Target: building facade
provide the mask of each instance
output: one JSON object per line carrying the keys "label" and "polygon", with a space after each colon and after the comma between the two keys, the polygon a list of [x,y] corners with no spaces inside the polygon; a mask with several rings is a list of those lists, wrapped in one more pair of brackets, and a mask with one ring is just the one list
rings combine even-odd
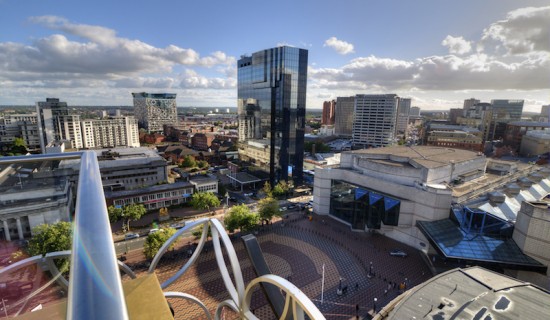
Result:
{"label": "building facade", "polygon": [[81,121],[81,127],[83,138],[83,148],[103,148],[127,146],[130,147],[140,147],[138,125],[137,120],[133,117],[117,117],[112,118]]}
{"label": "building facade", "polygon": [[274,183],[280,180],[288,180],[290,171],[296,181],[301,182],[302,178],[306,98],[308,50],[283,46],[255,52],[250,56],[243,56],[238,61],[238,108],[239,124],[243,124],[244,128],[239,130],[240,153],[244,152],[249,141],[262,139],[264,144],[268,146],[270,154],[269,167],[270,182]]}
{"label": "building facade", "polygon": [[24,140],[28,150],[31,151],[40,150],[40,137],[38,133],[37,114],[33,113],[31,114],[7,114],[0,118],[0,144],[7,144],[12,143],[17,138],[21,138]]}
{"label": "building facade", "polygon": [[177,126],[178,122],[176,100],[176,94],[166,93],[150,93],[143,92],[139,93],[132,93],[134,106],[134,112],[139,124],[140,128],[143,128],[150,132],[162,132],[164,124],[165,125]]}
{"label": "building facade", "polygon": [[396,129],[398,134],[407,134],[407,131],[411,106],[411,99],[409,98],[400,98],[399,101],[397,114],[397,118]]}
{"label": "building facade", "polygon": [[322,113],[322,117],[321,124],[324,125],[333,125],[335,121],[335,111],[336,103],[335,99],[330,101],[324,101],[323,106]]}
{"label": "building facade", "polygon": [[395,94],[373,95],[366,95],[360,94],[355,96],[355,108],[352,135],[352,140],[353,146],[357,148],[380,147],[391,145],[395,142],[396,133],[397,111],[399,101],[399,97]]}
{"label": "building facade", "polygon": [[62,130],[62,116],[69,115],[69,110],[66,102],[62,102],[56,98],[47,98],[46,101],[36,103],[37,115],[38,116],[37,120],[40,140],[40,144],[42,153],[45,153],[45,148],[50,142],[62,140],[61,132]]}
{"label": "building facade", "polygon": [[352,134],[354,113],[355,97],[338,97],[336,102],[335,127],[335,134],[338,135],[351,138]]}

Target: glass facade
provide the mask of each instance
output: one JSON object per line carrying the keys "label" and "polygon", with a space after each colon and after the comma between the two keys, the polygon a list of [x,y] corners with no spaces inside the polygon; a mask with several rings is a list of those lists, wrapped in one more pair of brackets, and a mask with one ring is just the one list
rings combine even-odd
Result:
{"label": "glass facade", "polygon": [[270,179],[272,184],[280,180],[288,180],[288,167],[292,166],[293,177],[298,183],[302,182],[306,95],[308,50],[284,46],[260,51],[248,56],[242,57],[238,62],[238,103],[239,125],[247,128],[242,132],[244,139],[261,139],[266,140],[270,147]]}
{"label": "glass facade", "polygon": [[382,194],[366,188],[357,186],[338,180],[332,180],[330,204],[330,214],[344,221],[350,223],[353,229],[361,230],[370,229],[381,229],[381,224],[394,226],[398,226],[400,207],[400,200]]}

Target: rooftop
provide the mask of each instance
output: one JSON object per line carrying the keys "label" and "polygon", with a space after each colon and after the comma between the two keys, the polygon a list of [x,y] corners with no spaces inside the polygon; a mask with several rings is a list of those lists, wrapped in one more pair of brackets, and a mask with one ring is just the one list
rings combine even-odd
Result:
{"label": "rooftop", "polygon": [[546,319],[550,313],[550,293],[536,286],[478,267],[474,267],[466,269],[456,269],[438,275],[412,289],[406,294],[397,298],[385,308],[381,312],[376,318],[381,319],[457,319]]}
{"label": "rooftop", "polygon": [[354,154],[358,154],[363,157],[380,160],[386,159],[398,163],[408,163],[416,167],[421,166],[429,169],[447,166],[453,161],[456,163],[473,160],[483,156],[476,152],[441,147],[421,146],[394,146],[390,147],[366,149],[353,151],[349,151]]}

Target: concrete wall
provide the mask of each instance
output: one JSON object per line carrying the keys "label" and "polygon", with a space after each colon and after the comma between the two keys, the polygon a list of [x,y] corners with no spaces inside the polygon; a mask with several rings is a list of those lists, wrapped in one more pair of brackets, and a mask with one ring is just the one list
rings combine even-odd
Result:
{"label": "concrete wall", "polygon": [[[523,252],[540,262],[548,266],[550,265],[550,208],[546,202],[536,203],[522,202],[522,206],[518,214],[513,235],[513,239]],[[550,276],[550,268],[548,273]]]}

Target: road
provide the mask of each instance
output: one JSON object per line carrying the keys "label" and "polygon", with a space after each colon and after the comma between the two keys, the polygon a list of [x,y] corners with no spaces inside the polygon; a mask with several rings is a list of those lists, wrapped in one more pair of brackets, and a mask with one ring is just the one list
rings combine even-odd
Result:
{"label": "road", "polygon": [[[148,235],[144,235],[139,238],[117,242],[115,244],[115,250],[117,255],[120,255],[125,253],[131,251],[139,249],[139,250],[143,249],[144,242]],[[183,237],[187,237],[191,236],[191,230],[186,230],[182,235]]]}

